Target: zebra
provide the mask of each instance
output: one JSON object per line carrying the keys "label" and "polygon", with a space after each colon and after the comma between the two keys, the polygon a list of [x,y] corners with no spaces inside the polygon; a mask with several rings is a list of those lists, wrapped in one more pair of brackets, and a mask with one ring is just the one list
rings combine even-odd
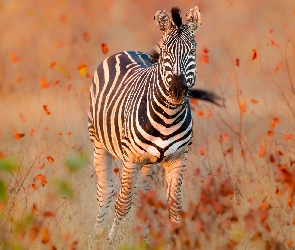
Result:
{"label": "zebra", "polygon": [[181,188],[190,146],[192,142],[192,118],[189,98],[192,97],[218,104],[218,96],[211,92],[202,90],[190,89],[195,83],[197,74],[196,67],[196,52],[195,31],[201,24],[200,10],[196,6],[188,11],[186,23],[182,23],[181,10],[175,6],[171,10],[171,18],[167,11],[163,10],[158,11],[154,17],[157,27],[164,33],[155,48],[149,54],[137,51],[126,51],[112,55],[106,59],[100,64],[95,72],[90,90],[90,108],[88,116],[88,125],[89,135],[94,148],[94,164],[98,180],[97,187],[98,212],[95,225],[95,233],[99,236],[104,230],[104,221],[107,210],[114,194],[114,184],[112,179],[113,165],[112,156],[122,159],[121,187],[115,205],[115,217],[107,238],[111,243],[115,238],[121,221],[128,212],[133,202],[133,194],[137,194],[137,176],[141,170],[143,178],[144,190],[148,191],[148,185],[145,177],[149,176],[152,164],[161,163],[166,173],[168,211],[170,222],[175,223],[180,222],[180,215],[182,207]]}

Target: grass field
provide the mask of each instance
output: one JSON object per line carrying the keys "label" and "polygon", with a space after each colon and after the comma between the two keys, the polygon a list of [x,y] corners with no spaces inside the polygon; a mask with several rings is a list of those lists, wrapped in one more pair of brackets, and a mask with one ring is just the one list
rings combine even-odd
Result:
{"label": "grass field", "polygon": [[[295,249],[295,221],[294,212],[295,176],[295,28],[295,5],[293,1],[232,1],[226,0],[174,1],[121,1],[72,1],[66,0],[36,1],[1,0],[0,5],[0,212],[0,248],[5,249],[239,249]],[[96,194],[96,177],[93,166],[92,146],[88,137],[87,124],[88,100],[91,77],[99,63],[108,56],[122,50],[150,51],[161,35],[152,19],[158,9],[168,9],[177,4],[183,11],[183,18],[188,9],[198,4],[202,12],[202,28],[196,31],[198,71],[197,87],[214,91],[225,99],[225,108],[216,107],[200,101],[192,104],[194,120],[194,136],[183,187],[184,210],[182,223],[176,228],[170,224],[166,213],[165,188],[151,181],[152,190],[141,199],[145,207],[139,213],[132,209],[123,223],[116,243],[110,248],[103,239],[97,240],[92,236],[97,209]],[[141,225],[137,224],[138,218],[149,218],[150,244],[146,246],[142,240]],[[112,223],[114,208],[112,204],[107,223]],[[117,191],[120,185],[119,175],[114,173]],[[116,164],[120,169],[120,162],[116,160]],[[175,239],[169,238],[174,233]]]}

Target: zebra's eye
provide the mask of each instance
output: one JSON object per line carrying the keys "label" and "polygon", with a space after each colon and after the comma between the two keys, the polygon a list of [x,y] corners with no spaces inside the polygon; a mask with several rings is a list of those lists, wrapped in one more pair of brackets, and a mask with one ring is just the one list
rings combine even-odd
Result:
{"label": "zebra's eye", "polygon": [[195,47],[194,49],[193,47],[190,52],[191,55],[195,55],[196,51]]}

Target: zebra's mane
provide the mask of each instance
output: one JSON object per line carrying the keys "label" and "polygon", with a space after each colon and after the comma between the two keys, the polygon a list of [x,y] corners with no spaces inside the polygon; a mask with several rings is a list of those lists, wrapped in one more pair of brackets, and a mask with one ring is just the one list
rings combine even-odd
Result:
{"label": "zebra's mane", "polygon": [[176,25],[178,29],[180,29],[182,25],[182,17],[180,9],[177,7],[173,7],[171,10],[172,19],[174,24]]}

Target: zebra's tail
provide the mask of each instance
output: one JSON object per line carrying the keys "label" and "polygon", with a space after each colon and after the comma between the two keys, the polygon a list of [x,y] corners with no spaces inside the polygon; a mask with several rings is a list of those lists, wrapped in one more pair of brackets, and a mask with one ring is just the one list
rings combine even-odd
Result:
{"label": "zebra's tail", "polygon": [[190,89],[189,92],[189,97],[191,98],[195,98],[201,100],[207,101],[212,103],[218,106],[224,106],[224,99],[220,97],[213,92],[204,90],[196,89]]}

